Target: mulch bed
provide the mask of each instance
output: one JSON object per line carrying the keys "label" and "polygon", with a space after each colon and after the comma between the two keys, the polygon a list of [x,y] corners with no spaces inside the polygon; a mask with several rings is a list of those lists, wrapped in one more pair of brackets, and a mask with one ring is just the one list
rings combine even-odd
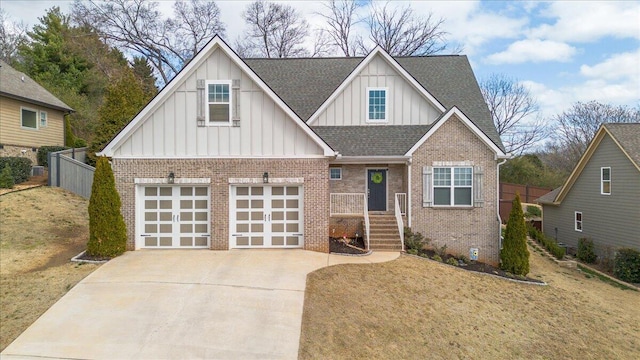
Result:
{"label": "mulch bed", "polygon": [[359,237],[357,238],[352,238],[348,239],[350,245],[351,245],[356,247],[360,249],[355,249],[345,244],[341,240],[341,238],[330,238],[330,252],[333,253],[355,255],[360,255],[368,253],[365,249],[363,237]]}

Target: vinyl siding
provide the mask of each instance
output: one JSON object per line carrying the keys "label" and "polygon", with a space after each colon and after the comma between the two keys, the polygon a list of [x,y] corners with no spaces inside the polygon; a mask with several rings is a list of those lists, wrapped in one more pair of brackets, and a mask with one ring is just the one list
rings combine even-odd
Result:
{"label": "vinyl siding", "polygon": [[[371,60],[371,61],[336,98],[316,120],[313,126],[390,125],[429,125],[440,115],[440,111],[431,105],[423,96],[380,56]],[[383,123],[367,123],[367,91],[369,87],[387,88],[388,121]]]}
{"label": "vinyl siding", "polygon": [[[544,216],[544,231],[547,236],[555,237],[557,228],[557,240],[576,248],[579,239],[585,237],[593,240],[601,254],[606,247],[616,248],[629,247],[640,249],[640,190],[640,173],[610,137],[606,135],[603,139],[563,201],[559,206],[547,205],[543,206]],[[600,195],[600,167],[611,167],[611,195]],[[583,232],[574,231],[574,211],[582,212],[583,226]]]}
{"label": "vinyl siding", "polygon": [[[5,144],[29,147],[36,147],[54,145],[64,145],[63,112],[38,105],[31,104],[26,102],[0,96],[0,144]],[[40,127],[39,117],[37,120],[38,129],[24,128],[21,125],[21,106],[38,112],[43,111],[47,111],[47,127]]]}
{"label": "vinyl siding", "polygon": [[[142,123],[122,145],[113,152],[116,157],[164,157],[168,158],[183,157],[263,156],[268,157],[322,155],[322,149],[265,93],[222,51],[218,48],[194,70],[183,79],[176,91],[149,113]],[[213,80],[227,80],[240,79],[240,126],[212,126],[198,127],[196,119],[197,115],[197,93],[196,84],[198,79]]]}

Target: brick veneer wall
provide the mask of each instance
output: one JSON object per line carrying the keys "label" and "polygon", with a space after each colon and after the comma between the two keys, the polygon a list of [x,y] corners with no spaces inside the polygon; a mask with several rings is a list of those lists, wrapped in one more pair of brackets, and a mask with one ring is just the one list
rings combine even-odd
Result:
{"label": "brick veneer wall", "polygon": [[135,178],[165,178],[169,172],[174,172],[177,178],[211,178],[211,250],[227,250],[229,246],[229,178],[262,178],[263,172],[268,172],[270,178],[304,178],[304,249],[328,253],[329,204],[328,159],[119,159],[115,158],[112,163],[116,184],[122,203],[122,211],[127,227],[127,250],[133,250],[135,246]]}
{"label": "brick veneer wall", "polygon": [[[412,171],[412,230],[420,232],[426,237],[431,239],[434,246],[447,245],[447,252],[469,256],[469,248],[479,248],[479,261],[495,264],[499,262],[499,224],[496,205],[497,197],[496,179],[497,175],[497,163],[494,159],[494,153],[470,130],[456,118],[450,118],[413,154]],[[484,204],[482,208],[426,208],[422,206],[423,187],[422,172],[423,166],[432,166],[434,161],[470,161],[475,165],[483,166],[484,176],[483,182]]]}
{"label": "brick veneer wall", "polygon": [[406,166],[402,164],[375,165],[347,164],[343,165],[331,165],[342,168],[342,180],[329,180],[330,193],[363,193],[366,191],[367,169],[388,169],[387,176],[388,185],[387,206],[387,211],[393,211],[395,206],[394,199],[395,193],[406,193],[407,186],[406,183]]}

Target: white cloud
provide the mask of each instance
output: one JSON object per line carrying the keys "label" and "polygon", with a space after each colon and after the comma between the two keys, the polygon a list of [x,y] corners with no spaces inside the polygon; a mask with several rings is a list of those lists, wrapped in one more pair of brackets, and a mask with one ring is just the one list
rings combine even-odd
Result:
{"label": "white cloud", "polygon": [[633,79],[640,88],[640,49],[636,50],[638,51],[616,54],[602,62],[592,66],[586,65],[582,65],[580,68],[580,73],[584,76],[590,78],[597,78],[610,80],[623,79]]}
{"label": "white cloud", "polygon": [[549,4],[545,10],[541,11],[540,15],[557,20],[552,24],[544,24],[532,29],[529,34],[529,38],[538,38],[569,42],[595,42],[605,37],[626,38],[640,39],[640,4],[636,1],[558,1]]}
{"label": "white cloud", "polygon": [[547,40],[531,39],[526,39],[514,42],[504,51],[490,55],[486,59],[487,62],[493,64],[513,64],[527,62],[537,62],[550,61],[567,62],[571,61],[576,52],[575,48],[565,43]]}

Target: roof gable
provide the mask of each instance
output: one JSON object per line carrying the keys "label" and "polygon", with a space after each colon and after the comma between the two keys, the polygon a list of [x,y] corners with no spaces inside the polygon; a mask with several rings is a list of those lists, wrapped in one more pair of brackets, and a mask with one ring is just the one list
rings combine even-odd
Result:
{"label": "roof gable", "polygon": [[309,127],[249,66],[243,61],[238,56],[217,34],[212,40],[207,43],[199,53],[165,86],[109,143],[99,155],[110,156],[114,156],[115,150],[121,146],[148,120],[150,115],[164,103],[177,89],[181,87],[184,79],[194,73],[208,58],[215,51],[220,50],[254,82],[276,105],[276,106],[295,122],[298,127],[316,144],[321,148],[325,156],[332,156],[336,153],[316,134]]}
{"label": "roof gable", "polygon": [[460,110],[454,106],[439,118],[419,140],[407,151],[406,156],[410,156],[432,135],[447,121],[454,117],[458,119],[494,152],[498,158],[506,158],[509,156],[490,139],[487,135]]}
{"label": "roof gable", "polygon": [[16,70],[0,59],[0,94],[23,101],[40,105],[66,112],[74,111],[73,109],[60,100],[35,81],[25,74]]}
{"label": "roof gable", "polygon": [[628,158],[638,171],[640,171],[640,136],[640,123],[613,124],[602,124],[580,159],[567,179],[553,200],[552,204],[560,204],[564,199],[580,176],[586,166],[597,150],[600,144],[605,137],[609,136],[613,141]]}

